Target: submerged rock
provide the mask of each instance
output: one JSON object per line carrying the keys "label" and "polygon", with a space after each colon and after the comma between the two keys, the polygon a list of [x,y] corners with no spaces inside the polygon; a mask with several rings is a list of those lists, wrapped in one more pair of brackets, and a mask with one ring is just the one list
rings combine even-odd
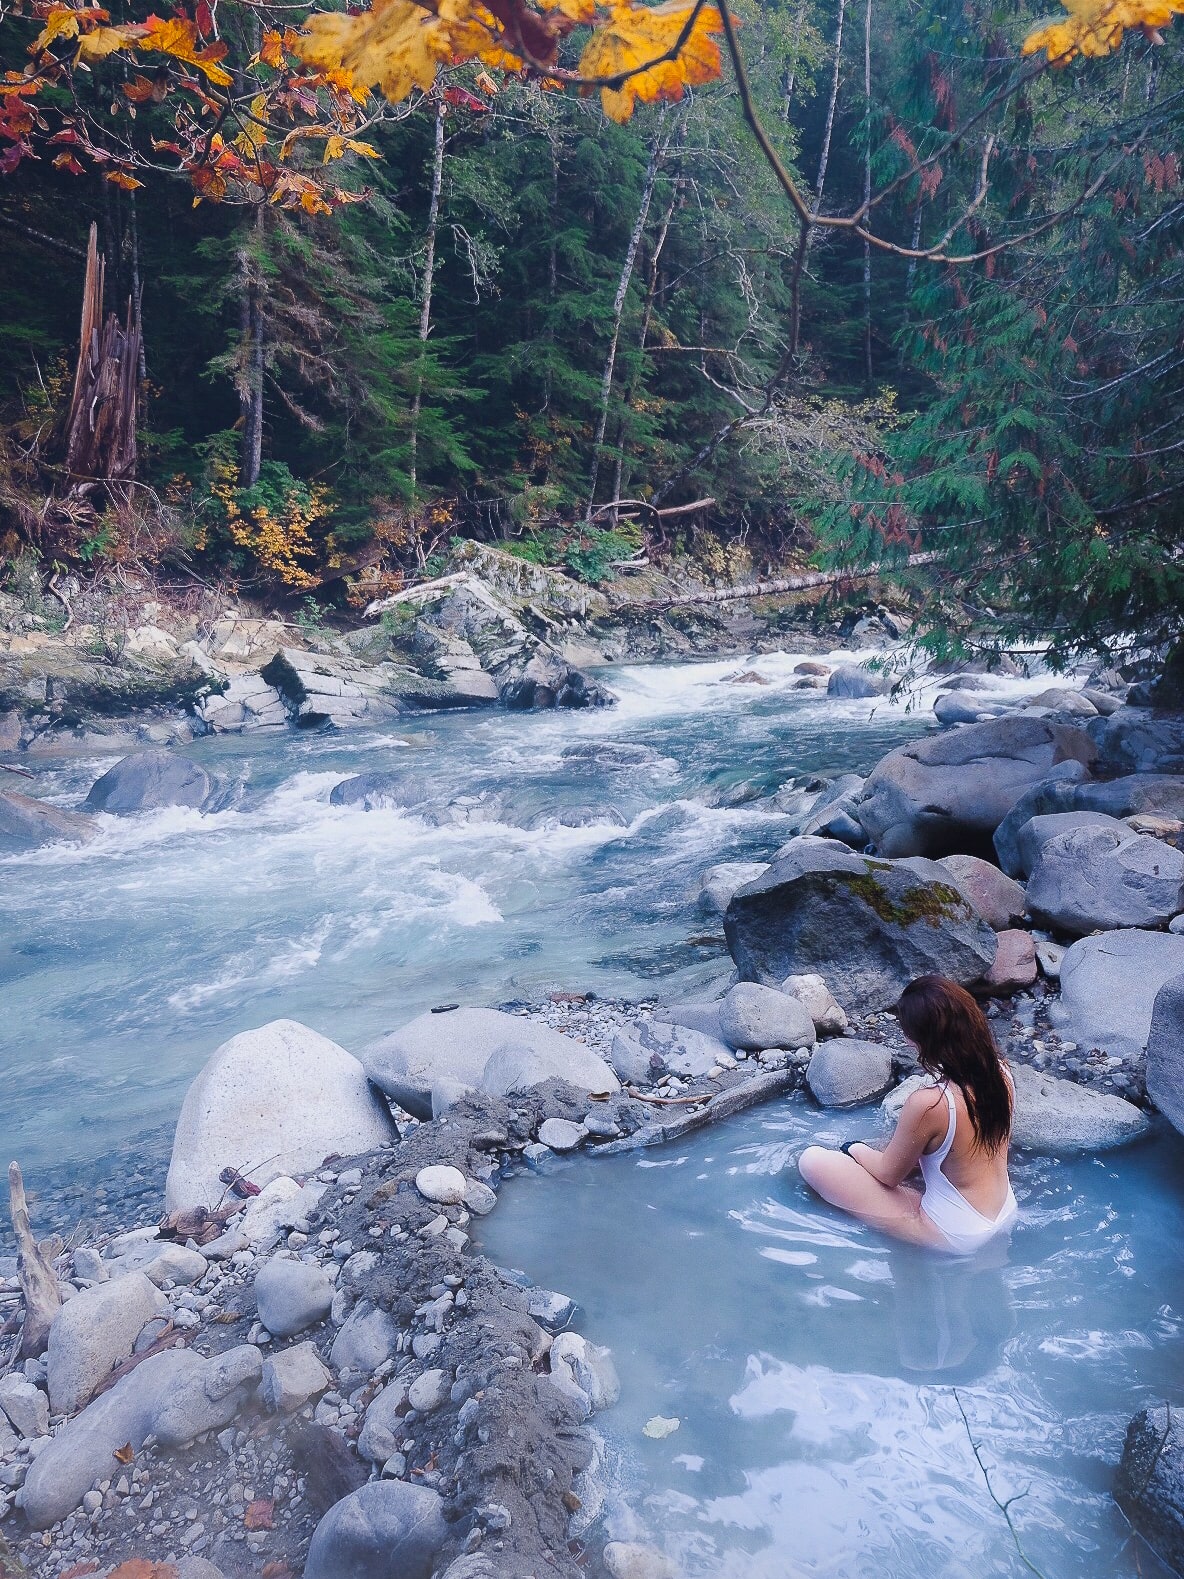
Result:
{"label": "submerged rock", "polygon": [[122,759],[92,785],[84,805],[90,810],[122,815],[176,806],[200,809],[210,797],[214,785],[210,777],[198,764],[167,751],[144,751]]}
{"label": "submerged rock", "polygon": [[26,846],[35,847],[61,841],[84,843],[96,837],[98,830],[90,820],[81,814],[62,809],[32,797],[0,787],[0,840]]}
{"label": "submerged rock", "polygon": [[1020,797],[1060,762],[1071,758],[1089,765],[1096,753],[1089,736],[1077,728],[1033,718],[1006,717],[945,732],[893,750],[869,774],[857,812],[868,839],[882,855],[891,857],[969,853],[990,845],[991,836]]}
{"label": "submerged rock", "polygon": [[1167,981],[1184,973],[1184,936],[1129,929],[1108,932],[1079,940],[1066,951],[1060,965],[1060,998],[1049,1004],[1049,1019],[1064,1037],[1074,1040],[1085,1050],[1097,1047],[1109,1054],[1123,1057],[1140,1056],[1147,1045],[1156,995]]}
{"label": "submerged rock", "polygon": [[827,680],[827,694],[837,698],[853,699],[870,698],[887,694],[892,689],[893,681],[889,676],[873,672],[858,665],[843,665],[832,671]]}
{"label": "submerged rock", "polygon": [[776,986],[791,974],[824,973],[838,1002],[849,1012],[869,1012],[889,1006],[914,977],[936,971],[964,984],[978,980],[990,967],[996,952],[995,935],[935,862],[889,862],[861,856],[824,841],[803,840],[791,846],[761,879],[738,892],[724,918],[728,944],[742,979]]}
{"label": "submerged rock", "polygon": [[227,1190],[219,1175],[228,1165],[241,1169],[260,1185],[285,1174],[314,1172],[329,1154],[360,1155],[392,1141],[397,1133],[385,1107],[369,1087],[363,1067],[346,1050],[297,1021],[279,1020],[233,1037],[214,1052],[185,1095],[176,1131],[165,1193],[167,1210],[220,1203]]}
{"label": "submerged rock", "polygon": [[1114,1497],[1135,1529],[1146,1539],[1158,1556],[1177,1573],[1184,1573],[1184,1429],[1169,1403],[1140,1410],[1128,1425],[1121,1459],[1115,1479]]}

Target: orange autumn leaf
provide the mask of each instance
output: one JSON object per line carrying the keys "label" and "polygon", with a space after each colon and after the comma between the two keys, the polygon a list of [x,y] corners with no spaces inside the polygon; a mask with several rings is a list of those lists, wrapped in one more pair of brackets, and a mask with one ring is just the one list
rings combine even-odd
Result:
{"label": "orange autumn leaf", "polygon": [[114,1450],[114,1456],[118,1462],[124,1465],[130,1464],[134,1460],[135,1454],[134,1450],[130,1442]]}
{"label": "orange autumn leaf", "polygon": [[137,47],[144,31],[141,26],[100,27],[82,35],[79,41],[78,58],[86,64],[93,64],[120,50]]}
{"label": "orange autumn leaf", "polygon": [[1078,56],[1093,58],[1105,56],[1119,47],[1125,31],[1139,27],[1154,42],[1162,42],[1158,35],[1160,29],[1169,25],[1174,15],[1184,15],[1184,0],[1062,0],[1066,15],[1046,22],[1028,34],[1021,48],[1026,56],[1043,51],[1054,66],[1063,67]]}
{"label": "orange autumn leaf", "polygon": [[361,87],[377,87],[392,103],[406,98],[416,87],[426,92],[433,86],[440,65],[454,54],[449,28],[440,18],[408,0],[377,0],[372,10],[356,15],[323,12],[309,17],[294,51],[305,63],[327,70],[346,70]]}
{"label": "orange autumn leaf", "polygon": [[32,47],[32,53],[46,49],[58,38],[76,38],[80,32],[78,14],[72,7],[54,5],[45,18],[45,26]]}
{"label": "orange autumn leaf", "polygon": [[282,67],[284,60],[284,43],[283,36],[278,30],[268,29],[264,31],[258,55],[258,59],[264,64],[277,70]]}
{"label": "orange autumn leaf", "polygon": [[249,1530],[271,1530],[274,1526],[274,1502],[269,1499],[256,1499],[247,1505],[244,1516],[244,1525]]}
{"label": "orange autumn leaf", "polygon": [[142,187],[144,183],[124,171],[114,171],[106,173],[105,180],[125,190],[135,190]]}
{"label": "orange autumn leaf", "polygon": [[609,118],[621,124],[630,118],[637,104],[680,98],[685,88],[714,80],[721,72],[720,47],[713,36],[722,30],[722,20],[715,6],[705,6],[695,19],[689,33],[675,57],[643,70],[638,69],[674,50],[695,9],[689,0],[669,0],[656,6],[640,6],[621,0],[612,6],[608,22],[596,30],[585,49],[578,68],[582,77],[609,78],[632,72],[621,86],[601,89],[602,106]]}
{"label": "orange autumn leaf", "polygon": [[209,82],[218,86],[229,86],[233,80],[231,73],[218,64],[229,51],[225,41],[200,47],[196,25],[181,18],[165,20],[151,16],[146,26],[145,34],[136,47],[144,51],[155,51],[194,66],[204,74]]}

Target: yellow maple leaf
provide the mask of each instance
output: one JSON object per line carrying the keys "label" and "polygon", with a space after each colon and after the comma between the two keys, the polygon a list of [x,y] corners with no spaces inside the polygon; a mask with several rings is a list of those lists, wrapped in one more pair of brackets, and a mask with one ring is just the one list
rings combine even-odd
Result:
{"label": "yellow maple leaf", "polygon": [[142,187],[144,183],[127,173],[122,171],[106,172],[105,180],[125,190],[135,190]]}
{"label": "yellow maple leaf", "polygon": [[208,81],[217,86],[229,86],[233,81],[232,75],[218,63],[228,51],[224,42],[200,48],[195,24],[182,18],[165,20],[156,19],[147,24],[147,30],[137,46],[140,50],[164,53],[187,64],[193,65],[205,75]]}
{"label": "yellow maple leaf", "polygon": [[118,50],[136,47],[139,43],[143,28],[135,25],[123,26],[99,27],[79,37],[78,58],[88,64],[102,60]]}
{"label": "yellow maple leaf", "polygon": [[688,0],[669,0],[651,8],[622,1],[613,5],[607,23],[595,31],[579,63],[579,75],[592,78],[609,78],[633,71],[621,86],[601,89],[602,105],[609,118],[619,123],[629,120],[637,104],[680,98],[685,88],[716,79],[720,72],[720,51],[713,35],[722,31],[722,20],[715,6],[703,7],[676,57],[640,71],[647,61],[656,60],[675,47],[695,8]]}
{"label": "yellow maple leaf", "polygon": [[77,12],[70,7],[62,6],[53,6],[46,15],[45,26],[32,47],[31,52],[38,52],[47,48],[58,38],[73,38],[79,35],[79,22]]}
{"label": "yellow maple leaf", "polygon": [[1063,67],[1078,55],[1095,58],[1107,55],[1120,46],[1125,30],[1139,27],[1157,41],[1158,30],[1170,24],[1173,16],[1184,14],[1184,0],[1062,0],[1066,15],[1043,24],[1028,34],[1022,47],[1025,56],[1044,51],[1054,66]]}
{"label": "yellow maple leaf", "polygon": [[305,63],[327,71],[346,70],[361,87],[378,87],[387,99],[396,102],[407,97],[416,87],[426,92],[433,86],[440,65],[454,53],[447,23],[408,0],[378,0],[371,10],[362,14],[318,13],[309,18],[295,44],[295,52]]}
{"label": "yellow maple leaf", "polygon": [[234,145],[244,156],[251,158],[266,144],[268,133],[265,125],[259,123],[267,121],[268,103],[266,95],[260,93],[252,99],[249,108],[251,117],[241,122],[242,130],[234,140]]}
{"label": "yellow maple leaf", "polygon": [[380,153],[370,144],[361,140],[350,138],[345,138],[345,147],[352,152],[360,156],[376,160],[381,158]]}

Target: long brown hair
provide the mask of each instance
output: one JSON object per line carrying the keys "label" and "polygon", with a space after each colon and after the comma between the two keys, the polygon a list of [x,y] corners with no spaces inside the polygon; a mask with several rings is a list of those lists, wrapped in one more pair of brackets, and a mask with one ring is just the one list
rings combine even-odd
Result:
{"label": "long brown hair", "polygon": [[956,1084],[961,1089],[976,1138],[983,1149],[992,1155],[1009,1140],[1012,1122],[1012,1097],[988,1021],[975,999],[962,987],[941,975],[927,975],[914,980],[903,992],[895,1010],[901,1028],[918,1049],[919,1063],[928,1073]]}

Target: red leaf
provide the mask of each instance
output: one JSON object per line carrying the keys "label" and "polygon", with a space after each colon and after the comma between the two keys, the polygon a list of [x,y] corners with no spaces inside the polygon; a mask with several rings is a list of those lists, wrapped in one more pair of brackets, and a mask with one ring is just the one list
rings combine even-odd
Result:
{"label": "red leaf", "polygon": [[249,1530],[270,1530],[274,1528],[274,1502],[269,1499],[257,1499],[247,1505],[244,1516],[244,1525]]}
{"label": "red leaf", "polygon": [[198,0],[195,12],[195,20],[198,31],[202,36],[208,37],[213,34],[215,26],[213,11],[207,0]]}

